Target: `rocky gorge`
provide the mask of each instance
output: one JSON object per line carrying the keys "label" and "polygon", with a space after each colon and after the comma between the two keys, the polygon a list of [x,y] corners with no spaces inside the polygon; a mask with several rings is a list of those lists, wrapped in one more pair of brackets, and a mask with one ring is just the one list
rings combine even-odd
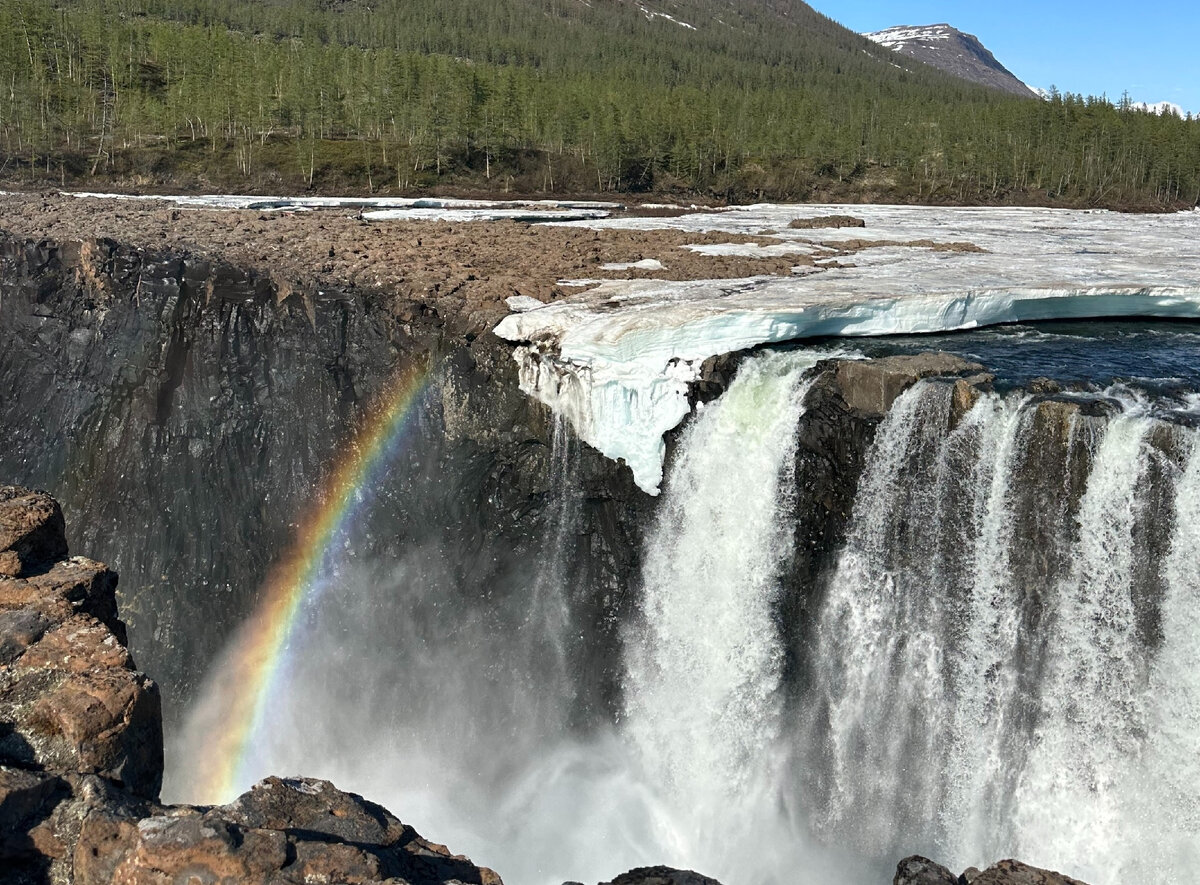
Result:
{"label": "rocky gorge", "polygon": [[[719,833],[694,866],[732,884],[769,879],[750,856],[776,852],[771,828],[740,830],[726,790],[769,788],[785,806],[797,795],[814,810],[797,835],[874,858],[848,881],[885,881],[879,869],[916,850],[970,868],[961,877],[918,857],[900,863],[895,883],[1068,883],[1076,880],[1009,861],[979,870],[1030,841],[1023,830],[991,842],[968,839],[972,813],[993,814],[984,830],[1018,818],[1000,794],[1019,791],[1019,766],[986,779],[994,733],[1007,754],[1038,721],[1041,746],[1053,741],[1057,698],[1035,681],[1062,668],[1072,594],[1110,579],[1072,564],[1091,527],[1113,522],[1096,477],[1132,472],[1133,518],[1108,543],[1134,536],[1144,553],[1113,581],[1128,589],[1128,647],[1147,650],[1134,669],[1148,674],[1173,646],[1179,580],[1147,563],[1173,563],[1193,445],[1187,410],[1132,406],[1125,392],[1049,381],[1006,386],[978,361],[943,352],[864,358],[760,349],[708,359],[688,393],[696,415],[668,435],[665,495],[647,495],[627,468],[578,440],[570,425],[521,390],[512,346],[490,334],[511,295],[562,299],[561,277],[641,254],[635,234],[553,231],[536,247],[526,226],[409,225],[382,235],[350,214],[273,219],[256,212],[172,218],[170,210],[125,208],[126,237],[78,236],[107,215],[73,220],[59,202],[26,199],[0,243],[0,477],[57,495],[76,544],[113,562],[122,574],[67,554],[62,515],[48,497],[13,487],[4,496],[4,690],[0,732],[6,785],[0,811],[14,881],[164,881],[193,869],[211,881],[499,881],[494,873],[423,839],[381,807],[307,773],[377,796],[403,814],[410,789],[433,836],[468,834],[472,853],[518,883],[538,864],[508,869],[490,858],[525,858],[536,850],[513,820],[543,814],[537,794],[563,789],[585,829],[561,840],[567,858],[585,840],[602,860],[579,869],[639,867],[615,880],[623,885],[713,881],[653,864],[672,859],[630,849],[590,790],[604,779],[569,777],[604,757],[614,722],[664,787],[692,797],[697,831]],[[322,590],[285,644],[296,652],[256,733],[260,749],[234,794],[198,799],[213,745],[194,723],[198,706],[232,710],[215,677],[243,624],[254,620],[276,564],[330,493],[331,466],[360,449],[399,373],[418,378],[383,471],[352,491],[357,514],[323,554]],[[711,596],[748,628],[731,658],[762,662],[713,695],[718,671],[696,674],[689,661],[715,640],[664,622],[692,570],[768,577],[725,600],[703,585],[683,617],[696,633],[720,613],[699,606]],[[700,500],[715,472],[780,482],[755,513]],[[757,424],[736,409],[785,402],[783,445],[749,475],[731,468],[756,446]],[[972,642],[997,643],[984,618],[1012,588],[1017,640],[992,662]],[[1038,552],[982,564],[980,551],[1011,533]],[[299,227],[305,255],[264,244],[273,224]],[[525,775],[521,766],[567,749],[557,782]],[[715,729],[692,715],[710,703],[736,724]],[[889,596],[864,577],[874,562],[891,577]],[[1020,812],[1053,807],[1053,792],[1032,792]],[[915,690],[886,699],[871,693],[893,678]],[[882,655],[850,661],[833,652],[845,644]],[[694,276],[729,268],[697,255]],[[516,275],[513,256],[547,252]],[[713,752],[698,773],[684,751]],[[616,819],[640,820],[636,804],[615,808]],[[785,527],[738,536],[735,524]],[[1056,792],[1069,799],[1077,784],[1064,774]],[[874,787],[853,776],[856,766],[879,775]],[[881,718],[846,717],[856,703]]]}

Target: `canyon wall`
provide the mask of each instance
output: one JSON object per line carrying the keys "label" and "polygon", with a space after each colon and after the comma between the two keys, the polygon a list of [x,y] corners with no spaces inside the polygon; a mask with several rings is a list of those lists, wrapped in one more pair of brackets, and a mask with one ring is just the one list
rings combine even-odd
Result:
{"label": "canyon wall", "polygon": [[[0,474],[13,482],[55,489],[76,539],[87,548],[102,547],[123,577],[120,596],[133,650],[166,689],[168,725],[175,725],[223,643],[251,609],[272,561],[290,542],[320,484],[396,374],[415,365],[429,367],[417,434],[402,456],[422,463],[400,471],[405,506],[393,508],[384,547],[436,541],[446,553],[452,582],[464,592],[514,593],[555,533],[545,524],[551,484],[553,429],[547,413],[518,392],[509,349],[489,334],[479,335],[443,301],[406,302],[373,291],[292,291],[268,277],[190,255],[155,254],[109,241],[61,243],[4,238],[0,245],[0,389],[14,391],[0,402]],[[639,554],[632,530],[645,499],[621,472],[592,452],[583,450],[572,463],[573,485],[583,490],[581,521],[570,543],[589,545],[588,556],[572,558],[587,572],[573,577],[597,649],[594,661],[612,660],[611,609],[627,605],[622,595]],[[603,705],[612,692],[600,662],[595,693],[586,703]]]}

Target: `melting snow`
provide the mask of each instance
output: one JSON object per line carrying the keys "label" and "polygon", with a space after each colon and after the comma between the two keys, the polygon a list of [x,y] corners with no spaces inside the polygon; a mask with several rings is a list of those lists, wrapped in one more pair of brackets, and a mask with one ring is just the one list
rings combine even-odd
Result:
{"label": "melting snow", "polygon": [[[523,389],[569,419],[580,437],[611,457],[625,459],[642,489],[657,494],[665,451],[662,436],[688,415],[687,390],[706,358],[767,343],[830,335],[854,336],[939,332],[1016,321],[1138,315],[1200,319],[1200,212],[1140,217],[1106,212],[1036,209],[789,206],[759,205],[673,218],[615,218],[579,223],[594,228],[648,229],[663,228],[761,235],[768,232],[785,244],[814,240],[832,247],[851,240],[868,240],[881,245],[838,259],[851,266],[791,276],[699,281],[620,280],[505,319],[495,332],[516,344]],[[850,213],[866,220],[866,228],[790,230],[787,222],[797,217],[819,217],[833,212]],[[927,239],[942,243],[970,241],[987,252],[940,251],[903,246],[904,242]]]}
{"label": "melting snow", "polygon": [[764,246],[754,243],[736,243],[689,245],[682,247],[696,253],[716,257],[723,256],[757,258],[781,257],[799,254],[814,254],[824,250],[807,243],[790,242]]}
{"label": "melting snow", "polygon": [[632,262],[616,262],[603,264],[600,269],[607,271],[622,271],[634,269],[652,271],[657,271],[664,270],[665,266],[658,259],[648,258]]}
{"label": "melting snow", "polygon": [[526,200],[500,201],[429,198],[279,197],[261,197],[237,195],[128,195],[80,192],[66,194],[74,197],[132,201],[164,201],[184,208],[269,211],[310,211],[320,209],[358,209],[367,219],[384,220],[394,219],[462,221],[510,219],[532,221],[555,220],[563,221],[602,218],[623,207],[621,203],[592,201]]}

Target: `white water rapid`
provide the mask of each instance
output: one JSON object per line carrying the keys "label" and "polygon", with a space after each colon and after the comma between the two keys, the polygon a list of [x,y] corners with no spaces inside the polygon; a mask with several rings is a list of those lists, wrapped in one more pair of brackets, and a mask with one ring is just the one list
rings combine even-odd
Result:
{"label": "white water rapid", "polygon": [[767,838],[787,852],[796,839],[778,815],[784,643],[774,614],[782,568],[791,554],[790,500],[794,495],[795,431],[808,385],[802,380],[817,358],[801,353],[767,354],[748,360],[721,399],[701,412],[684,434],[667,478],[666,495],[646,544],[640,616],[629,629],[626,647],[626,707],[622,727],[649,779],[663,795],[673,819],[668,862],[710,870],[713,876],[770,882],[780,874],[780,857],[761,854],[758,843]]}

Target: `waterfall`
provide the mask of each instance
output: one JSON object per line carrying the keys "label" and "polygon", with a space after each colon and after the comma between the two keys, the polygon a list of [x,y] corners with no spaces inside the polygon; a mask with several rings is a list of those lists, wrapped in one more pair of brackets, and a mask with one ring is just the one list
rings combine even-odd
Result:
{"label": "waterfall", "polygon": [[[1044,861],[1055,857],[1096,864],[1098,874],[1118,858],[1106,857],[1124,825],[1128,796],[1122,785],[1124,767],[1138,754],[1145,731],[1144,688],[1147,651],[1138,641],[1134,603],[1135,516],[1144,501],[1136,494],[1149,458],[1145,441],[1150,423],[1139,416],[1124,414],[1111,420],[1098,448],[1077,517],[1078,531],[1070,573],[1063,578],[1050,605],[1048,653],[1040,687],[1040,717],[1032,736],[1032,750],[1018,785],[1015,820],[1016,838],[1026,857]],[[1110,834],[1097,845],[1096,833]]]}
{"label": "waterfall", "polygon": [[626,706],[622,727],[647,777],[673,810],[673,827],[666,841],[674,861],[750,882],[779,874],[778,857],[764,857],[758,843],[778,822],[775,804],[780,718],[780,686],[784,649],[774,610],[784,566],[791,550],[791,528],[786,519],[794,489],[796,430],[808,384],[804,378],[817,359],[808,353],[763,353],[745,363],[723,397],[700,412],[683,434],[674,463],[670,464],[663,503],[646,541],[640,617],[628,630],[626,645]]}
{"label": "waterfall", "polygon": [[[819,617],[815,646],[816,679],[804,712],[827,730],[828,779],[836,788],[818,799],[817,824],[828,836],[851,842],[864,852],[924,850],[934,855],[950,779],[963,780],[989,763],[989,748],[937,728],[935,723],[1005,713],[1012,687],[1002,681],[970,686],[947,658],[944,636],[966,627],[967,656],[958,669],[982,671],[1011,656],[1016,626],[1006,584],[1010,528],[1005,518],[1014,448],[1023,422],[1019,405],[986,396],[951,430],[949,396],[945,385],[921,383],[900,397],[879,429],[856,500],[854,521]],[[947,758],[944,769],[928,762]],[[809,732],[809,740],[818,745],[822,738]],[[963,689],[953,704],[955,683]]]}
{"label": "waterfall", "polygon": [[[612,715],[577,716],[581,697],[595,689],[595,662],[581,650],[595,614],[576,589],[587,558],[589,506],[579,441],[561,420],[538,452],[547,478],[525,569],[503,589],[479,582],[471,568],[498,555],[498,540],[471,549],[471,514],[439,477],[385,494],[345,541],[330,579],[339,591],[310,614],[296,661],[254,756],[265,770],[323,775],[388,805],[414,824],[499,870],[512,885],[606,880],[631,867],[664,863],[698,870],[732,885],[832,881],[869,885],[887,881],[898,857],[921,852],[959,869],[1014,856],[1104,885],[1190,882],[1200,857],[1200,578],[1200,437],[1190,416],[1119,389],[1084,397],[964,391],[938,379],[919,382],[900,395],[874,430],[840,544],[812,574],[798,574],[797,531],[814,510],[798,470],[828,429],[811,369],[826,352],[762,352],[747,357],[721,397],[699,408],[672,444],[663,487],[641,541],[641,572],[623,592],[620,660],[602,662],[624,675]],[[448,508],[423,535],[416,515],[440,494]],[[397,524],[410,536],[393,543]]]}
{"label": "waterfall", "polygon": [[1097,885],[1136,881],[1186,882],[1194,877],[1200,792],[1195,778],[1200,686],[1192,665],[1200,644],[1195,555],[1200,512],[1195,432],[1160,419],[1147,404],[1122,394],[1098,412],[1022,395],[982,395],[965,416],[953,416],[948,385],[922,382],[900,397],[877,432],[857,494],[850,532],[818,613],[793,765],[803,769],[809,822],[825,841],[848,843],[883,860],[918,851],[943,859],[957,869],[1012,855],[1067,871]]}
{"label": "waterfall", "polygon": [[1146,775],[1140,788],[1144,799],[1139,832],[1148,858],[1172,858],[1174,880],[1182,882],[1200,865],[1200,788],[1200,667],[1200,570],[1197,566],[1197,553],[1200,549],[1200,441],[1192,439],[1189,462],[1178,484],[1172,547],[1164,568],[1168,588],[1163,603],[1163,641],[1150,672],[1147,717],[1150,745],[1146,754]]}

